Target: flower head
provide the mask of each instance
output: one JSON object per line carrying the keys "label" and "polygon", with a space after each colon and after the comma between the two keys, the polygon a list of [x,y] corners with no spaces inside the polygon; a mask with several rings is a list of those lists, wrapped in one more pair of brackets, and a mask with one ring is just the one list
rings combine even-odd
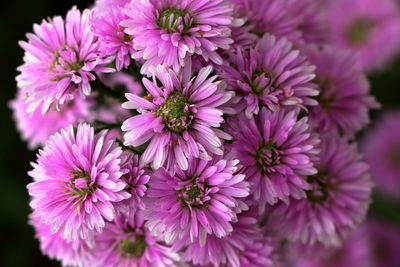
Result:
{"label": "flower head", "polygon": [[39,218],[34,216],[30,216],[30,223],[33,227],[35,231],[35,237],[39,240],[42,253],[52,259],[55,259],[61,262],[63,266],[85,266],[87,260],[86,256],[90,253],[90,248],[88,244],[83,240],[67,241],[63,239],[59,233],[53,233],[51,230],[51,226],[46,224],[41,223]]}
{"label": "flower head", "polygon": [[375,0],[355,0],[350,2],[346,0],[329,1],[327,14],[329,21],[331,42],[335,47],[352,49],[354,53],[359,54],[359,59],[364,69],[369,70],[376,69],[389,60],[400,50],[400,35],[397,33],[400,32],[400,10],[396,1],[390,0],[385,0],[379,1],[379,5]]}
{"label": "flower head", "polygon": [[247,209],[247,205],[243,202],[243,198],[249,195],[249,187],[247,182],[243,181],[245,176],[237,173],[239,160],[230,160],[224,159],[216,155],[212,160],[191,159],[188,171],[183,171],[178,168],[173,176],[162,168],[153,173],[150,180],[146,204],[146,215],[148,219],[147,225],[153,233],[162,235],[168,243],[180,240],[191,242],[198,240],[203,247],[208,235],[214,235],[220,238],[232,231],[232,222],[236,220],[236,214],[243,210]]}
{"label": "flower head", "polygon": [[269,109],[273,111],[277,110],[280,106],[312,106],[317,105],[316,101],[310,97],[319,94],[315,84],[310,82],[315,76],[314,72],[315,68],[306,61],[304,56],[299,55],[299,50],[292,50],[292,44],[285,39],[276,39],[273,35],[266,34],[257,44],[255,48],[233,51],[230,55],[228,63],[220,67],[220,75],[228,84],[228,88],[237,92],[237,97],[241,100],[237,108],[240,110],[244,109],[248,119],[259,112],[261,106],[265,106]]}
{"label": "flower head", "polygon": [[[122,130],[126,132],[124,136],[124,145],[139,146],[151,140],[141,158],[143,165],[151,162],[153,169],[159,169],[166,161],[168,169],[176,164],[183,169],[188,169],[188,158],[199,158],[210,159],[209,152],[219,155],[223,154],[221,138],[228,139],[228,135],[216,128],[223,122],[223,112],[220,106],[229,100],[233,94],[225,91],[224,83],[216,80],[217,76],[208,77],[212,70],[210,66],[201,69],[196,77],[191,77],[191,67],[187,66],[178,74],[159,65],[152,82],[145,77],[142,82],[148,91],[149,95],[143,98],[133,94],[127,94],[128,101],[122,105],[128,109],[137,109],[141,114],[127,119],[122,126]],[[161,86],[156,79],[160,80]]]}
{"label": "flower head", "polygon": [[90,20],[91,14],[91,10],[85,10],[82,13],[74,7],[67,13],[65,21],[58,16],[53,19],[34,26],[34,30],[35,34],[27,34],[28,42],[20,42],[21,47],[25,50],[24,64],[17,69],[22,73],[16,77],[19,87],[28,95],[26,100],[29,104],[27,111],[30,113],[42,104],[42,113],[47,112],[52,104],[62,104],[78,95],[82,97],[89,95],[91,90],[90,81],[95,79],[94,71],[111,71],[111,69],[103,67],[108,61],[99,56],[98,43],[91,30]]}
{"label": "flower head", "polygon": [[43,145],[51,135],[71,124],[75,126],[80,122],[91,120],[91,114],[90,109],[92,105],[92,101],[87,99],[85,100],[78,98],[74,99],[74,100],[59,107],[59,110],[52,109],[42,116],[40,110],[41,106],[30,114],[26,112],[28,105],[25,101],[26,94],[22,90],[18,90],[16,99],[10,102],[10,106],[13,111],[14,119],[17,125],[17,128],[21,134],[23,140],[27,141],[30,149],[34,149]]}
{"label": "flower head", "polygon": [[145,222],[141,211],[128,215],[119,214],[113,222],[107,222],[102,232],[97,234],[95,238],[96,244],[93,250],[94,256],[91,262],[91,266],[118,267],[173,267],[179,259],[178,254],[172,252],[171,248],[167,246],[162,242],[152,235],[144,225]]}
{"label": "flower head", "polygon": [[361,161],[361,157],[357,150],[356,144],[348,144],[346,139],[340,138],[333,134],[321,139],[321,146],[320,161],[317,166],[318,174],[308,176],[307,181],[312,187],[306,193],[306,198],[297,200],[292,200],[289,205],[282,203],[275,207],[271,218],[271,222],[278,220],[280,222],[278,228],[290,241],[298,241],[302,243],[312,245],[318,242],[326,246],[340,246],[342,240],[364,220],[371,198],[372,182],[367,171],[369,166]]}
{"label": "flower head", "polygon": [[369,84],[367,78],[358,64],[356,56],[350,50],[344,51],[327,46],[320,49],[314,46],[306,50],[308,60],[317,67],[316,74],[315,83],[319,85],[320,93],[316,98],[320,105],[310,108],[310,120],[315,128],[322,132],[326,132],[339,131],[349,136],[353,135],[364,127],[369,123],[369,109],[378,106],[376,100],[369,93]]}
{"label": "flower head", "polygon": [[202,56],[205,61],[211,61],[217,64],[222,64],[222,59],[218,53],[218,49],[228,49],[232,41],[230,38],[231,31],[229,27],[232,21],[232,8],[223,0],[189,0],[185,1],[175,0],[164,1],[152,0],[133,0],[125,11],[129,18],[121,24],[126,28],[125,32],[133,36],[134,48],[137,52],[133,54],[134,59],[143,59],[145,62],[142,68],[142,72],[148,74],[152,73],[156,65],[161,64],[173,67],[175,71],[184,66],[186,57],[197,54]]}
{"label": "flower head", "polygon": [[243,168],[242,172],[246,175],[248,181],[252,184],[253,198],[258,203],[260,212],[264,210],[266,204],[275,204],[278,200],[289,201],[289,197],[300,199],[306,196],[305,190],[310,188],[305,176],[317,174],[317,170],[313,167],[318,153],[319,138],[310,131],[306,116],[298,120],[298,110],[289,111],[281,110],[273,112],[263,108],[260,114],[251,119],[249,119],[243,114],[228,121],[227,131],[233,136],[232,150],[235,157],[239,159]]}
{"label": "flower head", "polygon": [[376,184],[378,190],[386,194],[395,198],[400,198],[400,142],[399,138],[400,132],[400,111],[385,113],[379,120],[379,121],[369,133],[368,133],[363,141],[363,149],[367,163],[369,163],[372,176]]}
{"label": "flower head", "polygon": [[122,150],[115,142],[107,137],[107,132],[103,131],[95,135],[94,129],[87,124],[79,124],[76,132],[72,126],[58,132],[50,138],[43,150],[39,150],[37,163],[32,163],[34,169],[28,173],[35,180],[27,186],[32,199],[31,206],[34,211],[33,215],[40,217],[41,223],[49,224],[53,232],[60,232],[63,239],[74,240],[78,238],[89,240],[94,231],[101,231],[105,224],[104,220],[112,221],[115,216],[114,202],[118,202],[131,196],[124,189],[127,185],[121,178],[123,171],[120,166]]}
{"label": "flower head", "polygon": [[123,11],[122,7],[118,6],[111,6],[103,15],[95,16],[92,20],[93,30],[99,41],[99,47],[100,55],[105,56],[115,56],[115,62],[117,71],[120,71],[123,67],[127,68],[130,64],[131,60],[131,56],[134,52],[133,45],[133,37],[124,32],[125,28],[119,24],[124,20],[127,19],[127,15]]}

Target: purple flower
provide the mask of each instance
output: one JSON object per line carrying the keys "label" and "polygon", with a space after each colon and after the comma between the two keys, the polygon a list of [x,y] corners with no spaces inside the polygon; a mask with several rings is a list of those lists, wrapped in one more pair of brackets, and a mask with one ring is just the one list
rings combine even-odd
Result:
{"label": "purple flower", "polygon": [[243,198],[249,195],[249,187],[247,182],[243,181],[246,176],[237,173],[239,160],[229,160],[216,155],[212,160],[191,159],[187,172],[176,168],[174,176],[162,168],[154,172],[151,177],[147,194],[146,211],[147,225],[152,232],[165,238],[167,243],[172,243],[181,240],[192,242],[197,239],[200,245],[204,246],[208,235],[214,235],[220,238],[232,231],[232,224],[236,219],[236,214],[247,209],[247,205],[243,202]]}
{"label": "purple flower", "polygon": [[[223,154],[221,139],[227,139],[231,137],[217,128],[223,121],[223,112],[220,106],[226,102],[232,97],[233,93],[225,91],[225,84],[215,80],[217,76],[208,77],[212,70],[211,65],[201,69],[196,77],[191,77],[191,68],[189,64],[178,74],[159,65],[152,82],[145,77],[142,82],[148,91],[149,95],[143,98],[133,94],[125,94],[129,101],[123,104],[124,109],[137,109],[141,114],[130,118],[123,123],[122,130],[128,132],[124,134],[125,145],[138,146],[151,141],[141,157],[141,163],[145,165],[151,162],[153,169],[158,169],[166,163],[168,169],[176,164],[184,170],[188,169],[188,159],[194,158],[210,159],[209,152],[219,155]],[[160,81],[161,85],[157,82],[156,78]]]}
{"label": "purple flower", "polygon": [[371,173],[378,189],[389,197],[400,198],[400,142],[399,138],[400,134],[400,112],[398,111],[385,113],[378,121],[375,126],[366,136],[363,141],[363,150],[365,153],[366,160],[369,164]]}
{"label": "purple flower", "polygon": [[374,0],[356,0],[352,1],[344,0],[338,0],[336,1],[329,1],[327,15],[329,20],[331,40],[330,42],[333,46],[341,48],[351,48],[353,52],[358,54],[363,68],[369,71],[380,67],[388,61],[391,60],[400,49],[400,14],[400,10],[396,1],[390,0],[383,0],[378,3]]}
{"label": "purple flower", "polygon": [[127,34],[124,32],[125,28],[119,24],[123,21],[128,18],[123,12],[122,7],[112,6],[103,14],[99,16],[95,16],[92,20],[93,30],[96,36],[98,36],[99,42],[99,47],[100,55],[105,56],[111,56],[115,55],[115,62],[117,71],[120,71],[123,67],[127,68],[130,64],[131,60],[131,56],[134,52],[133,45],[133,40],[132,36]]}
{"label": "purple flower", "polygon": [[77,98],[70,102],[59,107],[61,110],[52,109],[43,116],[40,111],[41,104],[38,109],[29,114],[26,111],[28,104],[24,101],[26,97],[25,93],[18,89],[17,97],[10,102],[10,107],[13,111],[14,119],[17,125],[17,129],[21,133],[22,139],[28,142],[29,148],[33,150],[42,145],[47,141],[49,137],[61,129],[71,124],[75,126],[80,122],[91,120],[91,114],[90,109],[93,105],[92,100],[84,100]]}
{"label": "purple flower", "polygon": [[310,189],[310,185],[306,182],[306,175],[316,175],[317,171],[314,167],[314,162],[319,151],[317,147],[319,143],[319,139],[310,130],[306,116],[298,120],[298,110],[286,111],[282,109],[273,113],[263,107],[260,114],[251,119],[246,118],[242,112],[238,117],[228,120],[227,130],[233,137],[232,150],[236,158],[238,158],[243,168],[242,172],[246,175],[248,181],[252,184],[253,198],[259,205],[259,212],[262,213],[267,203],[271,205],[275,204],[278,200],[289,201],[289,197],[296,199],[300,199],[306,196],[305,190]]}
{"label": "purple flower", "polygon": [[229,26],[232,22],[232,8],[223,0],[189,0],[185,1],[173,0],[166,1],[150,0],[133,0],[125,11],[129,18],[121,24],[128,29],[124,31],[133,37],[134,49],[138,51],[132,55],[136,59],[143,59],[145,62],[142,68],[143,73],[150,74],[154,71],[154,67],[159,64],[172,66],[175,72],[184,66],[186,57],[197,54],[202,56],[205,61],[211,61],[217,64],[222,64],[222,59],[218,53],[218,49],[228,49],[230,44],[233,42],[230,38],[231,31]]}
{"label": "purple flower", "polygon": [[37,163],[32,163],[33,170],[28,173],[35,180],[27,186],[32,199],[30,204],[34,211],[33,215],[40,217],[40,222],[51,225],[52,232],[59,232],[64,239],[71,240],[82,239],[89,240],[94,231],[101,231],[105,224],[104,220],[112,221],[115,216],[114,202],[118,202],[131,196],[125,190],[126,184],[121,178],[124,171],[120,168],[122,150],[115,142],[107,137],[107,132],[103,131],[95,135],[94,129],[87,124],[80,124],[75,132],[72,126],[62,130],[51,137],[44,148],[39,151]]}
{"label": "purple flower", "polygon": [[30,223],[35,230],[35,237],[39,240],[42,253],[52,259],[55,259],[61,262],[63,266],[85,266],[87,258],[86,257],[90,251],[89,245],[83,240],[76,239],[78,240],[68,242],[61,237],[60,233],[52,233],[51,228],[49,225],[41,223],[39,217],[30,216]]}
{"label": "purple flower", "polygon": [[261,267],[272,266],[272,262],[270,258],[272,250],[267,238],[264,235],[261,229],[257,225],[257,219],[249,212],[244,212],[238,215],[238,220],[232,224],[233,230],[227,236],[220,238],[213,236],[209,236],[203,246],[199,242],[195,242],[188,245],[184,252],[184,260],[191,262],[195,265],[205,266],[244,267]]}
{"label": "purple flower", "polygon": [[364,127],[369,123],[369,117],[368,113],[370,108],[377,108],[378,105],[374,97],[369,94],[370,88],[367,78],[358,64],[356,56],[350,50],[344,51],[327,46],[320,49],[315,46],[306,49],[309,62],[317,66],[315,82],[319,85],[320,93],[316,98],[320,105],[311,108],[310,115],[310,120],[315,128],[322,132],[330,132],[339,130],[348,136],[352,136]]}
{"label": "purple flower", "polygon": [[96,245],[93,249],[93,257],[90,262],[90,266],[113,267],[173,267],[179,259],[178,254],[172,252],[171,248],[167,246],[162,242],[152,235],[144,225],[145,222],[141,211],[128,216],[120,214],[115,218],[113,222],[107,222],[102,232],[97,234],[95,238]]}
{"label": "purple flower", "polygon": [[34,34],[27,34],[28,42],[20,42],[21,47],[25,50],[24,64],[17,69],[22,73],[16,77],[19,86],[27,96],[26,102],[30,104],[27,110],[29,114],[42,104],[42,113],[47,112],[53,103],[62,104],[78,95],[82,97],[89,95],[91,90],[90,81],[95,79],[94,71],[98,71],[107,72],[113,70],[104,66],[108,61],[99,56],[98,43],[91,31],[90,19],[91,15],[91,11],[87,10],[81,12],[74,7],[67,14],[65,22],[59,15],[53,19],[48,21],[43,21],[40,25],[34,24]]}
{"label": "purple flower", "polygon": [[[321,148],[320,161],[317,167],[318,173],[307,178],[307,182],[311,185],[311,189],[306,192],[306,199],[292,200],[289,205],[281,203],[275,207],[271,217],[271,226],[281,232],[291,241],[298,241],[302,243],[312,245],[318,242],[328,247],[340,246],[342,240],[364,220],[371,197],[372,182],[367,171],[369,166],[361,161],[361,156],[357,151],[356,144],[348,144],[346,139],[342,139],[334,135],[329,135],[321,139]],[[279,225],[273,225],[274,221],[279,221]]]}
{"label": "purple flower", "polygon": [[144,211],[145,207],[143,200],[145,196],[147,189],[147,185],[149,181],[150,176],[146,174],[144,169],[139,165],[139,160],[138,156],[133,154],[129,152],[124,152],[124,157],[121,166],[126,172],[122,177],[127,185],[126,190],[130,193],[131,197],[128,199],[121,202],[120,203],[129,209],[123,212],[127,215],[129,211],[131,215],[139,209]]}
{"label": "purple flower", "polygon": [[228,88],[237,92],[237,97],[241,100],[237,108],[240,110],[244,109],[248,119],[259,112],[261,106],[265,106],[269,109],[273,111],[277,110],[280,106],[310,106],[317,105],[316,101],[309,97],[319,95],[315,85],[309,82],[315,77],[314,73],[315,67],[306,62],[304,56],[299,55],[299,51],[292,49],[292,44],[285,39],[276,39],[273,35],[266,34],[258,43],[254,49],[250,48],[245,50],[238,49],[232,52],[227,64],[220,67],[220,74],[222,79],[226,80],[228,84]]}

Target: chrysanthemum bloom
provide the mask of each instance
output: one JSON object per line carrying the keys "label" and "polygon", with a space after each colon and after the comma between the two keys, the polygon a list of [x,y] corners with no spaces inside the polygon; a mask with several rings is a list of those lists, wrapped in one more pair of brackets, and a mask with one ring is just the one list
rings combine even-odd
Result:
{"label": "chrysanthemum bloom", "polygon": [[101,56],[115,56],[115,62],[116,68],[119,72],[123,67],[127,68],[130,64],[131,60],[131,56],[134,52],[133,45],[133,40],[132,36],[127,34],[124,32],[125,28],[119,24],[123,21],[128,18],[123,11],[123,8],[119,6],[111,6],[108,11],[101,15],[93,14],[95,15],[92,21],[93,27],[92,27],[95,34],[99,40],[99,50]]}
{"label": "chrysanthemum bloom", "polygon": [[128,188],[124,189],[129,192],[131,196],[129,199],[120,202],[122,207],[129,207],[123,212],[127,215],[129,211],[132,214],[136,212],[139,209],[144,211],[145,207],[143,200],[147,190],[147,183],[149,182],[150,176],[146,174],[144,169],[139,165],[139,160],[138,156],[126,151],[124,155],[123,161],[121,165],[125,172],[122,178],[126,183]]}
{"label": "chrysanthemum bloom", "polygon": [[389,196],[396,198],[400,198],[400,138],[399,140],[400,132],[400,111],[385,113],[374,127],[366,136],[363,141],[363,150],[365,153],[366,160],[369,164],[371,173],[378,189]]}
{"label": "chrysanthemum bloom", "polygon": [[252,184],[253,198],[258,203],[260,214],[264,209],[266,204],[275,204],[279,199],[288,202],[290,196],[297,200],[306,197],[304,190],[311,188],[306,180],[306,175],[313,175],[318,172],[314,167],[314,162],[318,153],[318,148],[319,140],[316,135],[311,132],[306,117],[298,119],[298,110],[293,110],[288,112],[283,109],[273,112],[263,108],[260,114],[251,119],[246,118],[244,114],[240,114],[237,118],[233,118],[228,121],[227,130],[233,137],[232,149],[235,157],[239,159],[248,181]]}
{"label": "chrysanthemum bloom", "polygon": [[257,225],[257,220],[248,212],[244,212],[238,215],[238,221],[232,224],[233,228],[233,231],[225,237],[219,238],[215,236],[209,236],[203,246],[199,242],[195,242],[189,245],[186,249],[183,256],[185,261],[191,262],[197,266],[209,266],[238,267],[261,267],[272,266],[272,262],[270,258],[272,248],[261,230]]}
{"label": "chrysanthemum bloom", "polygon": [[299,51],[292,49],[292,44],[285,39],[276,39],[273,35],[266,34],[258,43],[254,49],[248,49],[244,50],[238,49],[231,53],[228,63],[219,67],[221,78],[228,82],[228,89],[235,90],[238,97],[242,99],[237,108],[240,110],[244,109],[248,119],[259,112],[260,106],[264,106],[273,111],[277,110],[281,106],[310,106],[317,105],[317,101],[311,98],[311,96],[319,95],[315,85],[310,82],[315,76],[314,72],[315,68],[306,61],[304,56],[299,55]]}
{"label": "chrysanthemum bloom", "polygon": [[[150,94],[143,98],[133,94],[126,95],[129,101],[123,104],[124,109],[137,109],[141,114],[130,118],[123,123],[122,130],[127,132],[124,136],[124,144],[128,146],[139,146],[151,140],[141,158],[141,164],[152,164],[153,169],[158,169],[166,162],[168,168],[178,165],[185,171],[188,167],[188,158],[197,158],[210,159],[209,152],[219,155],[223,154],[221,138],[228,139],[228,135],[216,128],[223,122],[223,112],[219,107],[232,97],[233,93],[225,91],[225,84],[215,80],[217,76],[208,77],[212,70],[211,65],[201,69],[196,77],[192,77],[190,64],[188,65],[178,74],[159,65],[152,82],[145,77],[142,82]],[[156,77],[161,83],[161,87],[157,82]]]}
{"label": "chrysanthemum bloom", "polygon": [[59,15],[53,19],[48,21],[44,21],[39,25],[34,25],[34,34],[27,34],[28,42],[20,42],[21,47],[25,50],[24,64],[17,69],[22,73],[16,77],[19,86],[27,95],[26,100],[29,104],[27,111],[30,113],[42,104],[42,113],[47,112],[52,104],[62,104],[78,95],[82,97],[90,95],[91,87],[89,82],[95,79],[94,71],[108,72],[113,70],[103,65],[110,62],[99,56],[98,43],[92,32],[90,23],[91,11],[87,10],[81,12],[74,7],[67,14],[65,22]]}
{"label": "chrysanthemum bloom", "polygon": [[352,49],[354,53],[358,53],[363,68],[367,70],[372,70],[380,67],[389,60],[391,60],[400,49],[400,14],[398,3],[394,0],[383,0],[378,3],[374,0],[356,0],[352,1],[344,0],[339,0],[335,1],[329,1],[328,8],[328,16],[330,28],[331,42],[335,47]]}
{"label": "chrysanthemum bloom", "polygon": [[161,64],[173,67],[175,71],[184,66],[186,57],[197,54],[202,56],[205,61],[211,61],[217,64],[222,64],[223,60],[218,53],[218,49],[228,49],[230,44],[233,42],[230,38],[231,31],[229,26],[232,22],[232,8],[223,0],[189,0],[185,1],[175,0],[164,1],[152,0],[133,0],[125,11],[130,18],[121,24],[127,28],[124,32],[133,36],[134,48],[137,52],[132,56],[136,59],[143,59],[145,62],[142,68],[142,72],[148,74],[152,73],[154,66]]}
{"label": "chrysanthemum bloom", "polygon": [[310,108],[310,120],[315,128],[320,132],[326,132],[339,131],[350,137],[369,123],[369,109],[378,107],[376,100],[370,94],[369,82],[358,63],[357,58],[352,52],[348,50],[344,51],[327,46],[320,48],[313,46],[305,49],[309,61],[317,67],[316,72],[316,77],[314,82],[319,85],[320,94],[316,98],[320,105]]}
{"label": "chrysanthemum bloom", "polygon": [[63,238],[69,240],[75,240],[79,238],[89,240],[94,231],[100,231],[104,226],[105,220],[112,221],[115,216],[114,202],[118,202],[131,196],[125,190],[126,184],[121,178],[123,171],[120,166],[121,161],[120,157],[122,150],[115,142],[107,137],[107,132],[103,131],[95,135],[94,129],[87,124],[80,124],[76,130],[71,126],[58,132],[50,138],[43,150],[39,150],[37,163],[32,163],[34,169],[28,173],[35,181],[27,186],[32,199],[31,206],[34,211],[33,215],[40,217],[40,222],[50,224],[53,232],[60,232]]}
{"label": "chrysanthemum bloom", "polygon": [[117,216],[113,222],[107,222],[102,232],[96,235],[95,239],[96,244],[93,250],[94,257],[91,259],[90,266],[113,267],[171,267],[176,266],[176,262],[181,258],[165,244],[152,235],[144,225],[144,221],[142,211],[128,216],[121,214]]}
{"label": "chrysanthemum bloom", "polygon": [[76,126],[78,122],[89,121],[91,118],[91,114],[90,109],[93,103],[89,99],[84,100],[77,98],[70,102],[59,107],[61,110],[52,109],[44,115],[41,114],[40,109],[41,106],[36,110],[29,114],[26,111],[28,105],[25,101],[25,93],[18,89],[17,98],[10,102],[10,107],[13,111],[14,119],[17,125],[17,129],[21,134],[23,140],[27,141],[30,149],[35,149],[45,143],[51,135],[71,124]]}
{"label": "chrysanthemum bloom", "polygon": [[186,172],[176,168],[176,173],[172,175],[162,168],[154,172],[151,176],[147,193],[146,208],[147,225],[152,232],[165,238],[167,243],[173,243],[180,240],[192,242],[198,239],[201,246],[205,244],[208,235],[214,235],[220,238],[232,231],[232,222],[236,220],[236,214],[247,209],[247,205],[243,202],[243,198],[249,195],[249,184],[244,181],[245,175],[237,173],[239,160],[224,159],[218,155],[211,160],[192,159],[189,163],[189,168]]}
{"label": "chrysanthemum bloom", "polygon": [[60,233],[52,233],[51,228],[49,225],[41,223],[39,217],[30,216],[30,223],[35,230],[35,237],[39,240],[40,244],[40,248],[43,254],[48,256],[49,258],[57,260],[61,262],[62,266],[87,266],[87,260],[86,255],[90,252],[90,248],[87,243],[83,240],[76,239],[78,240],[68,242],[61,237]]}
{"label": "chrysanthemum bloom", "polygon": [[274,227],[273,222],[278,220],[280,224],[275,226],[280,231],[290,240],[312,245],[318,242],[328,247],[340,246],[342,240],[363,221],[370,202],[372,185],[367,164],[361,161],[361,156],[357,150],[356,144],[348,144],[346,139],[338,137],[332,134],[321,139],[321,146],[320,161],[317,167],[318,173],[307,178],[308,183],[311,184],[311,189],[307,191],[307,198],[298,200],[291,200],[290,205],[282,203],[277,206],[272,213],[271,218],[271,227]]}

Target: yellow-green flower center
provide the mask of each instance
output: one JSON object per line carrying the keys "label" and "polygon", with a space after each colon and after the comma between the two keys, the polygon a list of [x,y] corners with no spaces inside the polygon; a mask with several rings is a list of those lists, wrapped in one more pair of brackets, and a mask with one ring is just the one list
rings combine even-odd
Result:
{"label": "yellow-green flower center", "polygon": [[180,92],[175,92],[169,96],[166,100],[164,104],[162,104],[156,112],[156,115],[163,118],[163,122],[166,127],[173,132],[180,133],[186,130],[190,125],[193,119],[193,115],[190,109],[190,104],[188,98]]}
{"label": "yellow-green flower center", "polygon": [[142,256],[147,246],[145,239],[145,237],[141,235],[137,235],[135,241],[133,242],[128,238],[126,238],[120,241],[119,246],[119,250],[122,255],[126,258],[134,258],[132,257],[138,258]]}
{"label": "yellow-green flower center", "polygon": [[185,33],[191,27],[193,23],[193,19],[190,16],[187,11],[177,9],[173,8],[168,8],[164,10],[163,10],[160,15],[157,21],[157,23],[160,28],[160,29],[164,30],[169,33],[179,32],[181,33]]}
{"label": "yellow-green flower center", "polygon": [[364,43],[368,40],[371,30],[372,26],[373,26],[371,22],[366,19],[362,18],[360,18],[355,20],[350,24],[346,34],[347,34],[347,39],[351,44],[355,45],[359,45]]}

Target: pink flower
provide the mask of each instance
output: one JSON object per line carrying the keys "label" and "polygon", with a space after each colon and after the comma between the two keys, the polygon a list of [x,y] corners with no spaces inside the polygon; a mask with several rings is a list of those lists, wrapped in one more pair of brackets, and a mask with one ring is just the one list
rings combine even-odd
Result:
{"label": "pink flower", "polygon": [[44,21],[39,25],[34,25],[34,34],[27,34],[28,42],[21,41],[20,44],[25,51],[24,64],[17,69],[22,73],[17,76],[18,87],[27,95],[26,102],[29,103],[27,111],[29,113],[33,112],[38,106],[42,105],[42,113],[46,113],[53,103],[57,105],[62,104],[74,98],[78,95],[82,97],[88,96],[92,90],[89,82],[95,79],[93,72],[97,71],[104,72],[112,71],[112,69],[104,67],[109,61],[99,56],[99,45],[91,30],[90,20],[91,16],[91,11],[87,10],[81,12],[74,7],[67,14],[65,21],[58,16],[53,19],[48,21]]}
{"label": "pink flower", "polygon": [[369,71],[376,69],[380,67],[392,59],[400,50],[400,14],[400,10],[397,2],[393,0],[382,0],[378,2],[374,0],[355,0],[351,1],[345,0],[330,1],[327,5],[327,15],[329,20],[330,30],[330,42],[334,47],[350,49],[355,53],[359,55],[359,59],[363,68]]}
{"label": "pink flower", "polygon": [[26,96],[24,92],[18,89],[17,98],[10,102],[10,106],[13,111],[14,119],[16,122],[18,131],[20,132],[23,140],[27,141],[30,149],[35,149],[45,143],[51,135],[71,124],[75,126],[80,122],[88,121],[91,120],[92,115],[90,110],[93,105],[93,101],[88,99],[85,100],[77,98],[70,102],[59,107],[60,110],[53,109],[49,110],[46,114],[42,115],[40,111],[41,104],[38,109],[29,114],[26,110],[29,104],[24,101]]}
{"label": "pink flower", "polygon": [[126,183],[120,178],[124,172],[121,168],[121,148],[112,140],[107,137],[107,132],[103,131],[95,135],[94,129],[87,124],[80,124],[76,130],[71,126],[58,132],[50,138],[43,150],[39,150],[37,163],[32,163],[33,170],[28,173],[35,180],[27,186],[32,199],[30,204],[33,209],[33,216],[40,217],[40,222],[51,225],[52,232],[59,232],[63,239],[72,240],[80,239],[90,240],[94,231],[100,232],[105,224],[104,220],[113,221],[115,214],[114,203],[129,198],[130,194],[125,191]]}
{"label": "pink flower", "polygon": [[[368,173],[368,168],[367,164],[361,161],[361,156],[357,151],[356,144],[348,144],[346,139],[339,138],[334,134],[321,138],[321,146],[320,161],[317,167],[318,174],[308,176],[307,181],[312,187],[306,193],[306,199],[291,200],[290,204],[282,203],[274,207],[271,217],[271,227],[282,233],[291,241],[297,241],[306,244],[312,245],[318,242],[328,247],[340,246],[343,239],[347,237],[352,231],[361,224],[365,217],[371,198],[372,182]],[[279,221],[279,225],[273,225],[274,221]]]}
{"label": "pink flower", "polygon": [[141,211],[134,214],[126,215],[120,214],[115,218],[113,222],[107,222],[102,232],[97,234],[95,238],[96,245],[93,249],[93,257],[90,261],[90,266],[101,267],[174,267],[179,260],[179,256],[175,253],[165,244],[150,233],[144,225],[145,222]]}
{"label": "pink flower", "polygon": [[305,191],[311,188],[305,176],[317,174],[314,164],[317,159],[319,139],[311,131],[307,121],[307,117],[298,119],[298,110],[289,111],[281,110],[273,112],[263,108],[260,114],[249,120],[243,113],[238,116],[228,120],[227,132],[233,136],[232,151],[235,157],[240,160],[240,163],[243,168],[242,172],[246,175],[247,179],[252,185],[252,198],[258,203],[260,215],[263,211],[267,203],[271,205],[275,204],[279,200],[288,202],[290,197],[296,199],[300,199],[306,197]]}
{"label": "pink flower", "polygon": [[240,101],[236,108],[239,110],[244,110],[248,118],[252,118],[253,114],[257,114],[262,106],[266,106],[270,110],[275,111],[282,106],[312,106],[317,105],[317,101],[310,97],[318,95],[316,85],[310,82],[315,76],[314,72],[315,67],[309,64],[304,56],[300,55],[299,51],[292,49],[292,44],[285,39],[276,39],[273,35],[266,34],[257,44],[255,48],[232,51],[226,64],[218,68],[221,78],[228,82],[228,88],[237,92],[237,97]]}
{"label": "pink flower", "polygon": [[185,63],[185,58],[195,55],[201,55],[205,61],[211,60],[213,63],[222,64],[222,59],[218,53],[220,49],[228,49],[232,41],[230,38],[231,31],[229,26],[232,22],[232,8],[223,0],[189,0],[185,1],[173,0],[166,1],[150,0],[132,0],[124,12],[130,17],[121,24],[126,28],[125,32],[133,37],[134,49],[138,51],[132,55],[136,59],[144,60],[145,62],[142,68],[143,73],[150,74],[153,72],[156,65],[160,64],[173,67],[174,71],[178,71]]}
{"label": "pink flower", "polygon": [[344,51],[327,46],[320,48],[313,46],[305,50],[309,61],[317,67],[316,72],[316,79],[313,81],[319,85],[320,94],[316,98],[320,105],[312,107],[309,116],[313,126],[320,132],[340,132],[350,137],[363,128],[369,123],[369,110],[379,106],[374,97],[370,95],[370,88],[369,83],[364,73],[358,64],[357,57],[349,50]]}
{"label": "pink flower", "polygon": [[176,168],[174,176],[163,168],[154,172],[151,177],[147,194],[146,211],[147,225],[152,232],[165,238],[167,243],[173,243],[182,240],[186,242],[193,242],[199,240],[200,245],[204,246],[208,236],[213,235],[219,238],[225,236],[232,231],[232,224],[236,219],[236,214],[247,209],[247,205],[243,202],[243,198],[249,195],[249,185],[244,180],[245,176],[237,172],[239,160],[226,160],[216,155],[212,160],[193,159],[189,161],[189,167],[186,172]]}
{"label": "pink flower", "polygon": [[[149,95],[143,98],[133,94],[125,94],[129,101],[122,105],[127,109],[136,109],[141,114],[127,119],[122,126],[122,130],[126,132],[124,136],[124,144],[128,146],[139,146],[150,141],[140,160],[143,165],[150,163],[155,170],[165,165],[173,168],[176,163],[181,169],[185,170],[189,168],[188,160],[195,158],[210,159],[209,152],[218,155],[223,155],[222,139],[230,139],[229,135],[218,129],[223,121],[221,105],[225,103],[232,97],[233,93],[225,91],[225,84],[215,80],[217,76],[208,77],[212,71],[211,65],[201,69],[196,77],[191,76],[191,67],[189,64],[178,74],[159,65],[152,82],[145,77],[142,82],[148,91]],[[161,82],[159,84],[156,78]]]}

